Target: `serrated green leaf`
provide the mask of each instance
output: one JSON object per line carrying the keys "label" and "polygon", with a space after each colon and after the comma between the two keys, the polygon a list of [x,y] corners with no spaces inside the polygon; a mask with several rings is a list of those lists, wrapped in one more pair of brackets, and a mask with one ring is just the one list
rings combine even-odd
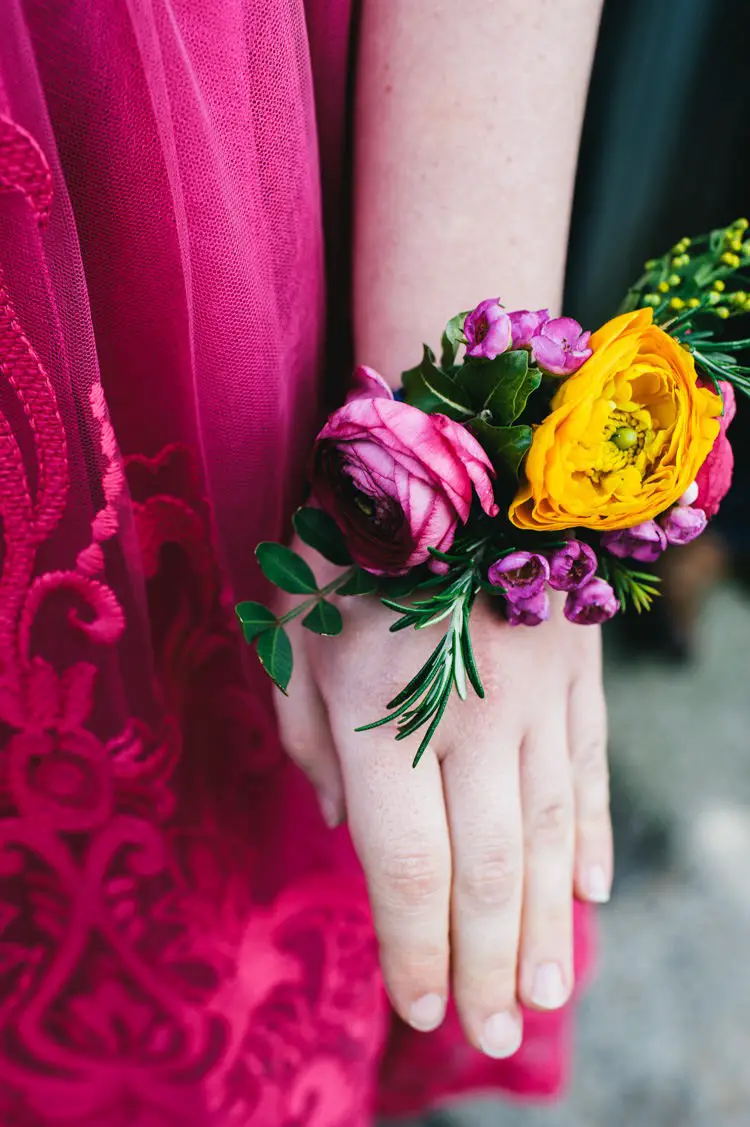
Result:
{"label": "serrated green leaf", "polygon": [[303,618],[302,625],[312,632],[321,635],[334,636],[341,633],[343,626],[342,617],[337,607],[324,600],[319,600],[311,611]]}
{"label": "serrated green leaf", "polygon": [[420,365],[403,373],[402,380],[406,402],[428,413],[441,413],[456,421],[464,421],[474,414],[469,399],[461,387],[448,375],[435,365],[434,355],[425,344],[423,359]]}
{"label": "serrated green leaf", "polygon": [[441,367],[445,369],[451,368],[455,362],[458,348],[464,341],[463,326],[468,313],[464,312],[454,316],[447,324],[442,339]]}
{"label": "serrated green leaf", "polygon": [[320,508],[302,507],[297,510],[293,517],[293,525],[301,540],[321,554],[325,558],[336,565],[345,566],[351,564],[351,558],[341,531],[331,516]]}
{"label": "serrated green leaf", "polygon": [[235,608],[235,612],[242,626],[244,637],[248,643],[252,642],[259,634],[275,625],[277,621],[276,615],[268,608],[258,602],[246,601],[238,604]]}
{"label": "serrated green leaf", "polygon": [[256,556],[264,575],[279,588],[289,593],[310,594],[315,593],[318,589],[314,574],[307,563],[296,553],[284,545],[273,542],[262,542],[256,549]]}
{"label": "serrated green leaf", "polygon": [[362,569],[358,569],[342,586],[336,589],[336,594],[343,596],[360,596],[375,593],[378,588],[378,583],[375,576],[368,572]]}
{"label": "serrated green leaf", "polygon": [[498,471],[510,471],[515,477],[519,476],[521,464],[531,445],[533,435],[532,428],[528,426],[494,426],[480,419],[474,419],[470,425],[470,429],[475,435]]}
{"label": "serrated green leaf", "polygon": [[510,425],[521,415],[531,394],[541,385],[541,375],[537,369],[529,367],[527,350],[511,350],[491,360],[471,360],[464,364],[457,379],[458,383],[467,394],[477,413],[484,410],[490,410],[497,425]]}
{"label": "serrated green leaf", "polygon": [[537,368],[529,368],[527,351],[523,350],[516,350],[505,354],[497,359],[505,361],[504,365],[505,371],[485,404],[485,408],[491,412],[494,420],[500,425],[511,426],[523,412],[529,398],[541,385],[541,374]]}
{"label": "serrated green leaf", "polygon": [[480,412],[488,399],[492,394],[503,375],[504,370],[503,366],[497,364],[499,357],[494,360],[489,360],[470,358],[463,364],[456,378],[456,382],[468,398],[476,413]]}
{"label": "serrated green leaf", "polygon": [[266,672],[285,695],[292,674],[293,666],[293,657],[291,644],[285,631],[280,625],[273,629],[260,634],[257,638],[255,643],[258,656]]}

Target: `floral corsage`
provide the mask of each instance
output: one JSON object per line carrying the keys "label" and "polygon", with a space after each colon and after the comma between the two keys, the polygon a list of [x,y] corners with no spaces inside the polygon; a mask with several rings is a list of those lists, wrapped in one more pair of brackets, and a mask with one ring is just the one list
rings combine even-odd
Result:
{"label": "floral corsage", "polygon": [[331,415],[315,441],[311,459],[311,502],[293,516],[298,537],[343,570],[322,589],[306,561],[283,544],[260,543],[256,556],[266,578],[302,599],[282,618],[260,603],[242,602],[236,608],[245,636],[276,685],[285,692],[292,673],[292,648],[283,626],[298,614],[308,630],[334,636],[342,630],[341,612],[331,598],[376,595],[397,615],[390,630],[437,628],[441,636],[427,661],[387,707],[387,715],[359,730],[397,721],[397,740],[423,729],[415,765],[436,730],[452,693],[485,695],[470,636],[471,607],[483,592],[511,626],[535,626],[550,617],[549,589],[565,593],[564,615],[573,623],[598,625],[624,609],[647,610],[657,592],[658,579],[648,568],[669,545],[685,545],[701,534],[730,486],[733,456],[726,432],[735,410],[734,387],[750,393],[750,369],[736,360],[750,340],[719,341],[716,331],[727,318],[750,311],[750,295],[740,289],[750,262],[745,219],[698,239],[684,239],[659,259],[650,260],[615,318],[591,334],[569,317],[552,317],[547,309],[506,311],[495,298],[453,318],[444,330],[440,361],[426,345],[421,362],[402,376],[402,387],[395,395],[374,369],[358,367],[346,404]]}

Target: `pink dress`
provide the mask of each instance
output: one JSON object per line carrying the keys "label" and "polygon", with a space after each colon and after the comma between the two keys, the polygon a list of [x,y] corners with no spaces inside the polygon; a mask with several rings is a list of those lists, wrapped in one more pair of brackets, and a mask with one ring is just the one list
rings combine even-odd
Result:
{"label": "pink dress", "polygon": [[[525,1045],[511,1062],[492,1063],[464,1043],[453,1014],[436,1035],[417,1035],[392,1019],[382,988],[363,881],[345,830],[326,831],[305,778],[282,756],[266,686],[237,636],[231,610],[234,598],[262,596],[252,550],[259,539],[281,535],[302,481],[302,462],[318,418],[326,307],[324,213],[329,266],[334,271],[351,35],[349,0],[52,0],[3,0],[0,16],[0,974],[0,1126],[14,1127],[364,1127],[375,1113],[408,1113],[477,1087],[550,1095],[562,1084],[569,1015],[529,1015]],[[578,916],[578,964],[586,963],[586,917]],[[345,373],[331,366],[331,392],[339,395]]]}

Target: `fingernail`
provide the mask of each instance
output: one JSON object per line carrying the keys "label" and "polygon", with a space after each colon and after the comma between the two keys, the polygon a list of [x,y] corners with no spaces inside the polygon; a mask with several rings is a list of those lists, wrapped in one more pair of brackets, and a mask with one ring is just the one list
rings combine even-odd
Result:
{"label": "fingernail", "polygon": [[325,794],[319,794],[319,804],[323,818],[327,826],[331,829],[336,828],[340,823],[341,819],[339,811],[339,804],[329,796]]}
{"label": "fingernail", "polygon": [[588,899],[595,903],[605,903],[609,901],[610,897],[610,883],[603,867],[599,865],[595,865],[589,870],[588,877],[586,884],[586,894]]}
{"label": "fingernail", "polygon": [[409,1013],[409,1022],[411,1026],[419,1031],[428,1032],[437,1028],[441,1023],[445,1014],[446,1005],[444,998],[434,993],[430,993],[420,998],[411,1005]]}
{"label": "fingernail", "polygon": [[542,1009],[553,1010],[562,1007],[568,999],[568,991],[565,984],[560,966],[556,963],[546,963],[537,967],[534,975],[531,1000],[534,1005]]}
{"label": "fingernail", "polygon": [[485,1054],[495,1059],[502,1059],[512,1056],[520,1048],[522,1040],[522,1029],[520,1021],[517,1016],[510,1012],[504,1011],[493,1015],[485,1022],[480,1040],[480,1047]]}

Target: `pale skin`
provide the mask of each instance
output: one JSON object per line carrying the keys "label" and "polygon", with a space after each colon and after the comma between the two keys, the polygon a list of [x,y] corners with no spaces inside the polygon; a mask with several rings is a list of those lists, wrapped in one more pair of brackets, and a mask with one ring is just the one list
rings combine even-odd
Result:
{"label": "pale skin", "polygon": [[[383,705],[417,670],[436,641],[431,632],[389,635],[393,614],[372,599],[341,600],[345,631],[335,642],[293,626],[296,667],[289,698],[277,701],[282,733],[288,752],[310,776],[332,823],[346,816],[367,879],[388,994],[403,1019],[423,1031],[438,1026],[451,993],[469,1041],[493,1057],[510,1056],[523,1040],[519,1003],[547,1010],[563,1005],[572,991],[572,896],[600,902],[608,897],[612,865],[599,630],[566,623],[558,600],[551,621],[539,627],[510,629],[489,606],[478,603],[471,621],[474,646],[488,697],[454,702],[417,770],[410,765],[418,738],[397,744],[389,727],[355,735],[354,727],[382,715]],[[454,313],[498,293],[508,308],[548,306],[559,311],[577,147],[599,12],[599,0],[442,0],[366,0],[362,19],[356,107],[355,332],[357,359],[376,368],[395,386],[401,371],[417,361],[422,340],[437,344],[441,326]],[[318,557],[313,561],[322,579],[326,568]]]}

